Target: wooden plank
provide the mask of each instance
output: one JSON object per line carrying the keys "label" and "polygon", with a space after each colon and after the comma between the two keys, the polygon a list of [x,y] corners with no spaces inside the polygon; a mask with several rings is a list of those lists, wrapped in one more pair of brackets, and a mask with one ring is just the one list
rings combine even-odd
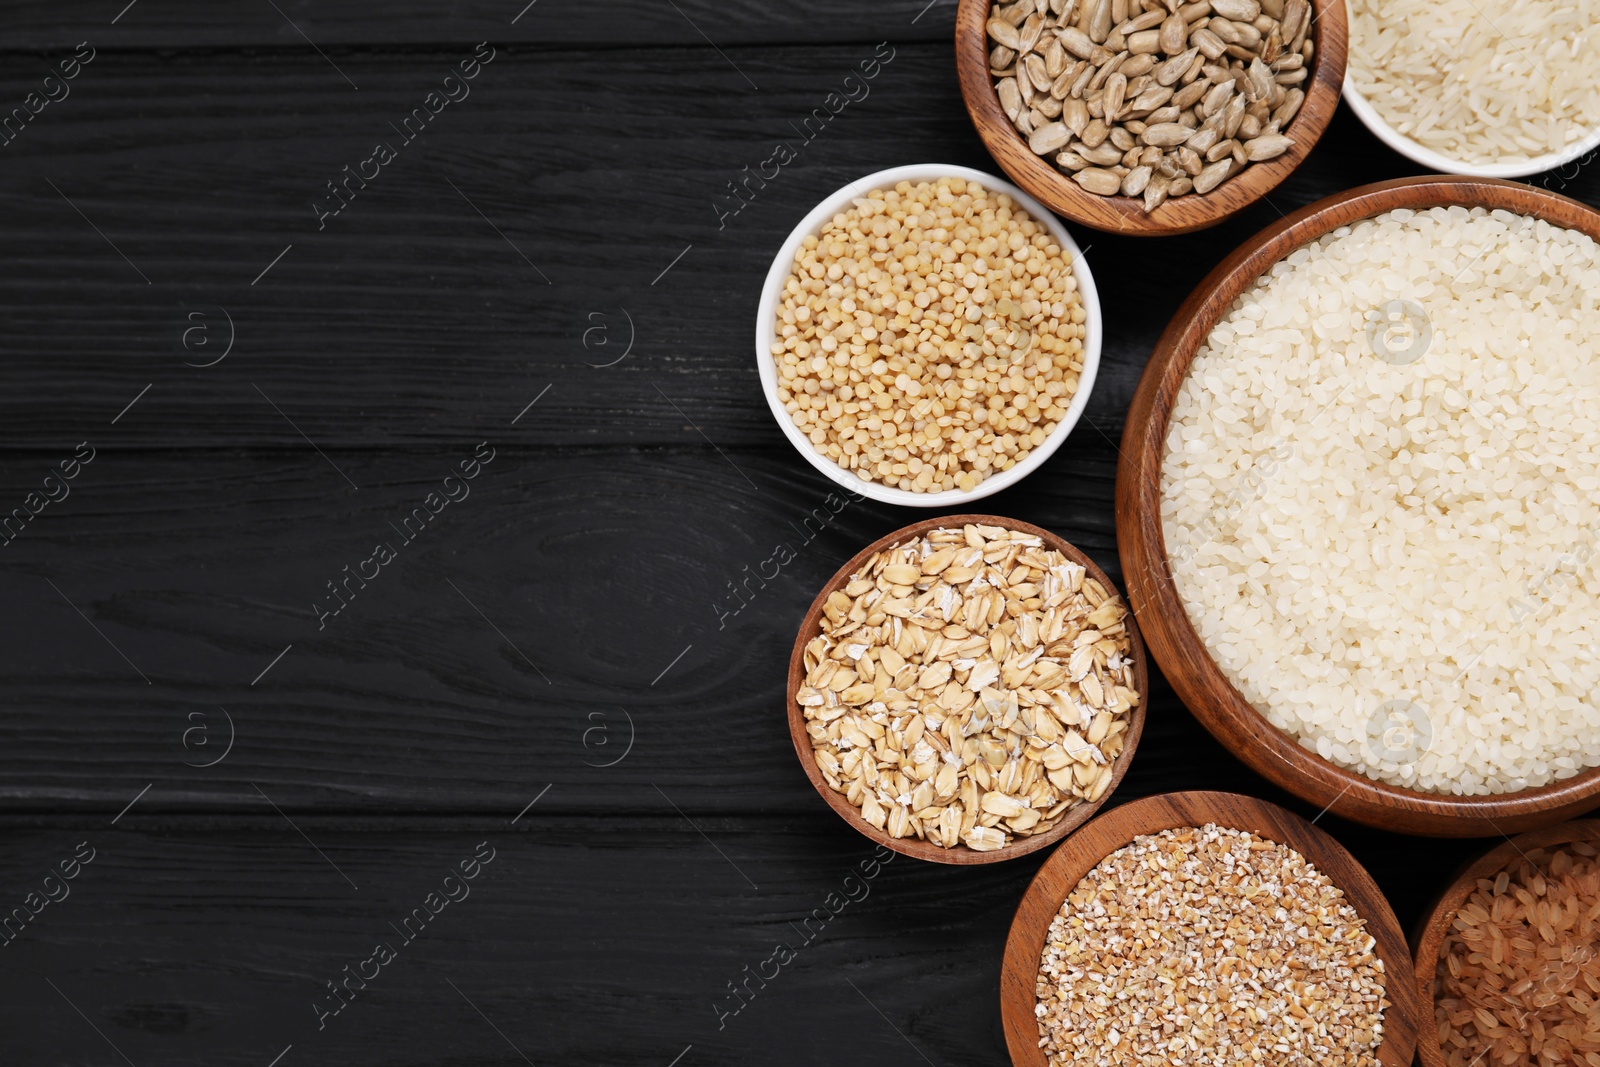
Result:
{"label": "wooden plank", "polygon": [[589,4],[561,4],[546,0],[478,0],[443,4],[404,0],[377,7],[354,0],[283,0],[241,8],[220,7],[202,0],[70,1],[50,8],[19,10],[7,26],[5,49],[18,53],[69,49],[87,37],[99,45],[121,49],[275,49],[312,52],[311,41],[335,60],[376,47],[437,47],[488,40],[539,48],[641,45],[698,48],[713,57],[708,41],[725,50],[802,43],[817,44],[884,39],[949,41],[953,32],[955,0],[879,0],[869,6],[844,0],[815,0],[777,5],[754,0],[619,0],[599,8]]}
{"label": "wooden plank", "polygon": [[[716,195],[760,161],[873,49],[860,46],[762,50],[764,90],[741,94],[736,75],[685,79],[685,57],[661,51],[501,54],[475,78],[473,95],[443,114],[319,233],[312,201],[433,87],[447,68],[442,56],[368,56],[362,92],[350,94],[315,56],[186,54],[152,69],[149,57],[102,54],[6,151],[14,203],[0,303],[8,325],[8,391],[0,403],[0,449],[54,448],[102,429],[148,384],[152,391],[104,437],[108,446],[299,447],[300,438],[253,382],[323,446],[381,447],[470,438],[552,385],[539,417],[518,428],[525,441],[556,445],[700,443],[692,423],[723,447],[774,444],[778,430],[760,395],[751,343],[760,281],[789,227],[829,190],[873,169],[924,157],[991,168],[961,108],[946,46],[901,44],[866,99],[847,108],[720,230]],[[1156,242],[1081,232],[1112,328],[1089,414],[1114,434],[1155,336],[1182,298],[1224,251],[1291,207],[1397,169],[1354,119],[1340,116],[1311,166],[1242,217],[1212,231]],[[1600,200],[1600,177],[1587,168],[1564,191]],[[33,76],[8,71],[0,92],[20,99]],[[606,73],[612,62],[630,71],[623,83]]]}
{"label": "wooden plank", "polygon": [[[824,812],[798,819],[744,818],[701,822],[701,834],[676,818],[588,820],[544,811],[542,804],[512,828],[506,819],[335,824],[314,815],[294,818],[301,835],[275,814],[175,821],[130,814],[119,827],[58,819],[28,824],[9,819],[0,851],[0,887],[13,907],[83,841],[95,856],[7,945],[0,990],[18,1026],[8,1028],[7,1049],[21,1062],[104,1063],[265,1066],[288,1048],[278,1067],[310,1063],[625,1063],[697,1065],[831,1063],[847,1045],[849,1062],[1005,1063],[995,992],[1004,936],[1036,860],[953,870],[900,857],[874,865],[873,849]],[[1354,830],[1340,836],[1393,894],[1403,922],[1420,914],[1417,870],[1446,871],[1480,847],[1470,842],[1421,842]],[[345,978],[345,966],[370,976],[337,1014],[320,1017],[334,1003],[325,983]],[[455,895],[426,922],[394,929],[432,893]],[[473,880],[444,883],[453,868],[493,849]],[[364,964],[381,941],[395,954],[386,965]],[[727,988],[760,971],[742,1002]]]}
{"label": "wooden plank", "polygon": [[[434,454],[293,454],[100,453],[8,544],[7,639],[0,676],[7,699],[8,744],[0,747],[0,807],[116,811],[148,783],[146,805],[173,811],[253,802],[245,783],[258,782],[288,807],[342,810],[483,810],[514,807],[549,782],[559,808],[659,806],[655,782],[693,811],[808,811],[820,804],[799,772],[784,725],[782,680],[794,633],[817,588],[862,545],[904,524],[906,512],[867,501],[849,503],[787,450],[614,454],[535,451],[504,446],[425,526],[412,513],[475,448],[468,443]],[[1109,519],[1115,454],[1106,439],[1083,427],[1045,468],[990,506],[1059,532],[1121,580]],[[1160,685],[1127,789],[1224,786],[1237,771]],[[49,468],[34,456],[0,460],[8,504],[20,505]],[[765,584],[759,575],[781,541],[797,556]],[[394,547],[392,563],[367,565],[379,540]],[[1197,747],[1216,762],[1214,771],[1194,764]],[[364,587],[347,575],[378,572]]]}

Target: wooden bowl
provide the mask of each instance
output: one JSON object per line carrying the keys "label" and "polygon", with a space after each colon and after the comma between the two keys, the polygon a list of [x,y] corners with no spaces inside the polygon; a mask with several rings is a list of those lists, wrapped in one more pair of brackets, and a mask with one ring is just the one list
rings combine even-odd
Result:
{"label": "wooden bowl", "polygon": [[1231,254],[1198,285],[1161,335],[1136,390],[1125,424],[1115,501],[1120,550],[1130,598],[1157,662],[1188,709],[1232,752],[1262,776],[1316,806],[1332,808],[1339,816],[1382,829],[1434,836],[1484,836],[1537,828],[1570,818],[1600,804],[1600,767],[1546,786],[1510,794],[1458,797],[1422,792],[1375,781],[1316,756],[1272,724],[1237,691],[1209,655],[1189,619],[1169,573],[1160,509],[1160,478],[1171,407],[1197,348],[1234,300],[1269,267],[1299,247],[1344,225],[1394,209],[1457,205],[1506,209],[1600,238],[1600,213],[1576,201],[1536,188],[1502,180],[1435,176],[1393,180],[1360,187],[1305,207],[1266,228]]}
{"label": "wooden bowl", "polygon": [[1014,1067],[1047,1067],[1046,1053],[1038,1047],[1040,1032],[1035,1014],[1037,973],[1048,930],[1062,903],[1083,878],[1108,855],[1133,841],[1135,837],[1175,828],[1209,824],[1249,832],[1295,849],[1340,888],[1376,942],[1374,952],[1385,965],[1387,998],[1392,1002],[1384,1017],[1384,1039],[1376,1054],[1384,1067],[1409,1067],[1416,1041],[1421,1003],[1405,938],[1391,907],[1366,870],[1332,837],[1291,812],[1256,798],[1221,792],[1195,791],[1150,796],[1121,806],[1088,824],[1050,856],[1029,886],[1013,920],[1005,948],[1001,984],[1002,1022]]}
{"label": "wooden bowl", "polygon": [[990,515],[960,514],[925,520],[904,527],[869,545],[843,565],[821,589],[803,620],[794,645],[787,680],[786,702],[792,743],[806,775],[824,801],[852,827],[875,842],[907,856],[928,861],[959,865],[989,863],[1023,856],[1053,844],[1086,822],[1112,795],[1124,777],[1142,732],[1149,693],[1146,654],[1132,613],[1127,616],[1136,687],[1141,701],[1131,710],[1123,748],[1113,763],[1111,784],[1098,801],[1081,803],[1065,814],[1060,823],[1044,834],[1018,838],[1001,849],[980,852],[962,844],[947,849],[919,838],[897,839],[865,820],[859,809],[830,787],[818,767],[803,710],[794,697],[805,678],[804,649],[821,631],[822,606],[830,594],[843,586],[872,556],[887,548],[918,538],[930,530],[956,528],[969,524],[996,526],[1036,535],[1047,546],[1079,564],[1108,590],[1117,592],[1116,586],[1087,555],[1051,532],[1022,521]]}
{"label": "wooden bowl", "polygon": [[1338,105],[1345,72],[1348,40],[1347,12],[1344,0],[1310,0],[1313,11],[1311,29],[1315,49],[1311,79],[1301,86],[1307,97],[1285,131],[1296,143],[1277,159],[1250,165],[1206,195],[1192,193],[1170,199],[1147,214],[1138,197],[1102,197],[1083,190],[1053,163],[1035,154],[1004,113],[989,73],[987,27],[990,0],[960,0],[956,17],[955,46],[959,81],[967,110],[986,148],[1012,180],[1061,216],[1100,230],[1133,236],[1155,236],[1185,233],[1213,226],[1245,208],[1280,184],[1306,157],[1322,135]]}
{"label": "wooden bowl", "polygon": [[1423,1067],[1445,1067],[1445,1059],[1433,1015],[1434,996],[1433,985],[1445,937],[1457,913],[1475,888],[1479,879],[1492,877],[1514,864],[1525,853],[1537,848],[1547,848],[1581,841],[1600,844],[1600,820],[1581,820],[1544,828],[1509,839],[1463,868],[1446,890],[1438,897],[1430,911],[1414,931],[1414,972],[1422,1010],[1416,1052]]}

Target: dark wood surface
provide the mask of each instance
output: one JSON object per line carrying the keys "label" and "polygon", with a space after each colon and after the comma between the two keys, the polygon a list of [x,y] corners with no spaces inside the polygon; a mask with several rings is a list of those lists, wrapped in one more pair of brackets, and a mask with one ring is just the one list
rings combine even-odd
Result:
{"label": "dark wood surface", "polygon": [[1440,176],[1376,182],[1303,208],[1273,224],[1230,254],[1185,301],[1154,348],[1125,423],[1116,502],[1122,554],[1132,604],[1144,625],[1150,646],[1181,698],[1221,740],[1257,772],[1315,805],[1330,807],[1346,818],[1405,833],[1473,837],[1507,834],[1554,824],[1600,806],[1600,767],[1569,778],[1511,794],[1443,796],[1376,781],[1307,750],[1254,709],[1211,658],[1182,605],[1168,562],[1160,514],[1160,478],[1171,410],[1197,349],[1231,304],[1264,270],[1298,247],[1356,221],[1394,210],[1436,207],[1483,207],[1537,218],[1600,239],[1600,212],[1564,196],[1511,181]]}
{"label": "dark wood surface", "polygon": [[[93,3],[74,1],[7,11],[0,102],[15,108],[85,39],[96,56],[0,155],[5,231],[0,486],[7,514],[85,441],[96,456],[3,552],[0,892],[14,909],[84,840],[97,857],[0,952],[0,1063],[85,1065],[524,1064],[812,1064],[822,1060],[1002,1065],[998,970],[1009,919],[1042,857],[961,870],[896,858],[863,883],[872,848],[823,805],[793,758],[783,714],[785,657],[815,589],[861,546],[921,515],[869,502],[848,507],[735,616],[726,586],[763,560],[831,490],[784,442],[758,392],[752,342],[758,283],[794,220],[846,180],[889,165],[936,159],[994,170],[962,107],[951,44],[955,4],[810,2],[534,4],[435,3]],[[1362,182],[1416,172],[1341,111],[1305,165],[1262,201],[1216,229],[1153,243],[1080,231],[1112,327],[1087,416],[1045,468],[985,508],[1042,525],[1084,549],[1121,585],[1111,503],[1124,413],[1157,334],[1189,289],[1231,249],[1285,211]],[[1209,737],[1153,671],[1146,735],[1112,804],[1172,789],[1231,788],[1319,814],[1258,779]],[[1479,843],[1404,838],[1342,822],[1335,811],[1318,819],[1368,867],[1408,924]],[[311,203],[486,38],[496,58],[321,232]],[[320,1032],[312,1004],[483,840],[498,858]],[[495,460],[321,631],[313,606],[342,575],[485,440]],[[718,198],[886,40],[895,52],[871,85],[719,230]],[[731,991],[848,884],[864,886],[736,1016]],[[1592,168],[1540,179],[1592,203],[1600,196]]]}
{"label": "dark wood surface", "polygon": [[1244,831],[1296,850],[1340,890],[1375,942],[1372,952],[1383,963],[1385,982],[1384,1036],[1375,1054],[1382,1067],[1410,1067],[1423,1004],[1411,970],[1411,955],[1399,921],[1371,874],[1335,839],[1295,813],[1253,797],[1218,791],[1187,791],[1148,797],[1120,806],[1068,840],[1049,857],[1027,889],[1007,939],[1001,982],[1003,1024],[1014,1064],[1018,1067],[1048,1067],[1048,1058],[1038,1046],[1038,1024],[1035,1014],[1038,963],[1052,924],[1069,893],[1105,858],[1141,836],[1173,829],[1214,824],[1222,828]]}

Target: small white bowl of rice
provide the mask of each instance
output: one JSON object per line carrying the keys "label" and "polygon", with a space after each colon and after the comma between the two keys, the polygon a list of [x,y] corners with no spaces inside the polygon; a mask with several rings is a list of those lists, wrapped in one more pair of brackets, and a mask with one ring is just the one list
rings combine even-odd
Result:
{"label": "small white bowl of rice", "polygon": [[1119,540],[1131,598],[1153,653],[1189,708],[1248,764],[1291,791],[1356,821],[1415,832],[1486,835],[1555,822],[1600,804],[1600,412],[1600,212],[1544,191],[1495,180],[1437,177],[1382,183],[1311,205],[1252,239],[1206,279],[1158,343],[1129,413],[1118,485]]}
{"label": "small white bowl of rice", "polygon": [[1392,149],[1433,171],[1478,177],[1517,178],[1585,162],[1600,145],[1600,0],[1577,0],[1559,5],[1548,0],[1349,0],[1350,46],[1342,97],[1370,131]]}

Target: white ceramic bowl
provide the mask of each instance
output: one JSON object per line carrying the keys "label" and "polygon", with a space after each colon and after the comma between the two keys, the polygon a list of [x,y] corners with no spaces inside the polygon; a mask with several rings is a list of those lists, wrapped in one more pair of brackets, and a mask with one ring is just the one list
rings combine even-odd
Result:
{"label": "white ceramic bowl", "polygon": [[[998,177],[969,168],[940,164],[920,164],[897,167],[870,174],[830,194],[801,220],[778,251],[764,283],[756,328],[756,355],[761,382],[768,404],[783,433],[807,461],[833,481],[870,499],[913,507],[956,507],[993,494],[1020,481],[1046,461],[1070,433],[1087,404],[1097,373],[1103,333],[1101,310],[1092,274],[1078,247],[1060,221],[1032,197]],[[808,438],[800,432],[778,398],[776,366],[770,352],[775,339],[775,315],[782,289],[790,275],[797,250],[805,237],[819,232],[823,225],[874,188],[890,188],[902,181],[932,181],[945,177],[957,177],[977,183],[988,190],[1008,194],[1049,230],[1064,251],[1071,256],[1079,298],[1085,310],[1084,364],[1076,391],[1064,417],[1043,443],[1010,469],[989,475],[971,491],[953,490],[919,494],[863,479],[816,452]]]}
{"label": "white ceramic bowl", "polygon": [[1397,152],[1436,172],[1486,178],[1516,178],[1544,172],[1577,160],[1600,146],[1600,127],[1559,153],[1548,153],[1522,161],[1488,164],[1475,164],[1459,161],[1428,148],[1396,130],[1381,117],[1373,106],[1355,87],[1353,79],[1348,72],[1342,90],[1343,100],[1373,134]]}

